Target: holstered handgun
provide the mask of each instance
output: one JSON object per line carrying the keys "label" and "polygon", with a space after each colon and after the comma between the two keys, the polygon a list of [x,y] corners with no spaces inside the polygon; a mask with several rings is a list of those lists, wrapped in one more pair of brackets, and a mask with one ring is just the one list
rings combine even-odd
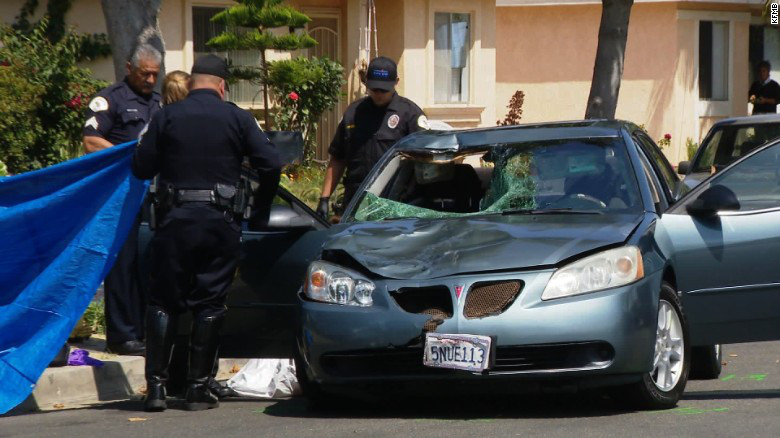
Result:
{"label": "holstered handgun", "polygon": [[162,187],[155,183],[150,188],[150,192],[152,195],[152,202],[150,208],[150,229],[155,230],[157,227],[159,222],[164,214],[173,207],[174,203],[175,189],[170,183]]}

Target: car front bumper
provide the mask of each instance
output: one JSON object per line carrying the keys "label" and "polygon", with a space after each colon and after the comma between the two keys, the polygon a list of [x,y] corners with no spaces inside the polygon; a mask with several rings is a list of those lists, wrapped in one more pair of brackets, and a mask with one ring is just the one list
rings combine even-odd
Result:
{"label": "car front bumper", "polygon": [[[595,381],[608,376],[636,376],[651,370],[655,342],[660,274],[651,275],[631,285],[573,297],[542,301],[541,294],[553,271],[545,271],[482,275],[454,276],[441,279],[417,281],[401,280],[384,280],[376,283],[373,307],[354,307],[314,302],[300,296],[300,321],[297,338],[300,357],[305,361],[308,380],[325,385],[411,381],[462,380],[467,381],[548,379],[582,377]],[[422,365],[425,327],[431,316],[403,310],[391,293],[403,288],[425,288],[446,287],[451,293],[453,315],[435,328],[435,332],[492,336],[496,349],[496,364],[482,374],[456,370],[429,368]],[[481,318],[464,317],[464,304],[473,284],[521,280],[524,286],[513,303],[500,314]],[[460,297],[454,292],[462,289]]]}

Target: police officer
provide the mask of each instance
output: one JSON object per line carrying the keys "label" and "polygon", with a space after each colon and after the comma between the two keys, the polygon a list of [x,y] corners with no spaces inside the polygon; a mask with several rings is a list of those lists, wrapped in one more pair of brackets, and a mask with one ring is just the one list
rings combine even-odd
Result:
{"label": "police officer", "polygon": [[[83,144],[87,154],[137,139],[154,114],[160,109],[161,96],[154,89],[160,69],[162,57],[159,51],[150,45],[142,44],[135,49],[127,63],[127,75],[124,79],[102,90],[89,102],[87,120],[83,129]],[[138,276],[137,234],[141,219],[139,215],[111,270],[104,281],[107,351],[118,354],[144,355],[144,325],[145,297]]]}
{"label": "police officer", "polygon": [[412,101],[395,93],[395,87],[398,82],[397,67],[394,61],[386,57],[378,57],[370,62],[366,76],[367,96],[352,103],[345,112],[329,148],[330,157],[317,212],[325,219],[328,215],[330,197],[341,179],[346,169],[346,175],[343,182],[345,189],[343,205],[347,205],[355,194],[359,186],[379,159],[392,145],[405,136],[421,129],[428,129],[428,121],[422,110]]}
{"label": "police officer", "polygon": [[226,292],[233,279],[240,256],[241,215],[245,207],[239,186],[242,162],[245,155],[259,174],[259,188],[255,196],[255,220],[266,220],[280,177],[281,162],[276,149],[248,112],[224,101],[228,71],[226,61],[215,55],[205,55],[193,64],[189,95],[183,100],[166,106],[153,118],[134,155],[132,169],[137,177],[147,180],[159,174],[157,192],[159,221],[151,245],[151,295],[146,314],[147,351],[146,366],[147,394],[144,408],[149,411],[166,410],[165,389],[178,315],[189,310],[193,313],[185,405],[189,411],[218,407],[218,399],[209,391],[208,383],[217,355],[219,330],[224,318]]}

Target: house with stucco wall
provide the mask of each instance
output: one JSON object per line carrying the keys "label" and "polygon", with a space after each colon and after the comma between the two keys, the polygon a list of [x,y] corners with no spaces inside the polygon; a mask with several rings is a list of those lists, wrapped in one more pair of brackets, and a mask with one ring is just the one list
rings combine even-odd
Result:
{"label": "house with stucco wall", "polygon": [[[444,121],[457,128],[492,126],[506,114],[508,101],[517,90],[524,91],[523,123],[583,118],[592,76],[601,10],[600,0],[290,0],[313,19],[306,29],[320,44],[302,55],[331,57],[346,66],[348,83],[340,106],[323,117],[319,137],[321,159],[345,105],[364,94],[357,73],[369,50],[398,60],[400,80],[398,92],[419,104],[431,119]],[[748,114],[747,92],[753,76],[751,65],[762,59],[771,60],[774,78],[780,78],[780,31],[761,16],[762,0],[635,0],[631,14],[623,77],[616,117],[643,124],[655,139],[671,133],[673,142],[665,151],[672,163],[685,158],[685,140],[698,141],[714,122],[724,117]],[[195,58],[210,49],[204,43],[221,30],[209,20],[216,12],[234,3],[230,0],[163,0],[159,20],[166,47],[166,70],[189,70]],[[66,20],[82,32],[106,32],[99,0],[75,0]],[[230,99],[245,107],[261,106],[262,98],[258,89],[244,83],[232,89]],[[110,59],[87,64],[96,77],[113,81],[114,74]],[[24,0],[0,1],[0,20],[12,22]],[[256,62],[258,53],[226,53],[234,63]],[[273,52],[271,59],[290,55]]]}

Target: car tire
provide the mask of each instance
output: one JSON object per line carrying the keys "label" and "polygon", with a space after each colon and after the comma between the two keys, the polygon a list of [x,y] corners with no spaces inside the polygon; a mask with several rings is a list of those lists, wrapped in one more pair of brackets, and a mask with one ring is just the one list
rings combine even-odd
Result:
{"label": "car tire", "polygon": [[704,346],[692,347],[691,360],[690,380],[711,380],[719,378],[722,371],[722,345],[712,345],[710,346]]}
{"label": "car tire", "polygon": [[633,408],[643,410],[652,410],[667,409],[675,407],[681,396],[687,383],[691,358],[687,322],[680,302],[675,290],[670,284],[663,282],[661,287],[656,328],[656,341],[654,345],[654,359],[653,368],[650,372],[643,375],[640,381],[619,388],[616,394],[618,399]]}

